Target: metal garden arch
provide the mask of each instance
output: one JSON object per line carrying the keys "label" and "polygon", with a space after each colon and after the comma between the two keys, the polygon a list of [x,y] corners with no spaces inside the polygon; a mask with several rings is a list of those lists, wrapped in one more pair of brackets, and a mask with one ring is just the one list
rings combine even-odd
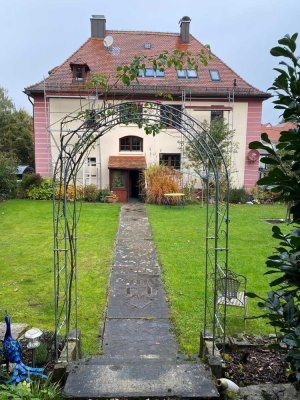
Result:
{"label": "metal garden arch", "polygon": [[[158,126],[166,126],[172,123],[194,149],[205,166],[206,218],[206,251],[205,274],[204,313],[204,336],[211,335],[214,344],[217,338],[221,338],[221,343],[225,344],[226,324],[226,303],[221,310],[217,305],[217,281],[220,276],[227,276],[228,268],[228,211],[229,178],[224,158],[217,144],[200,123],[184,112],[178,113],[178,109],[164,104],[165,113],[161,112],[161,102],[149,101],[128,101],[99,109],[67,116],[61,121],[60,138],[56,144],[59,154],[54,167],[53,180],[53,215],[54,237],[54,280],[55,302],[55,330],[56,354],[58,358],[58,337],[68,338],[71,330],[78,332],[77,297],[77,228],[79,215],[76,197],[76,187],[77,173],[83,165],[88,154],[97,139],[107,133],[116,125],[129,121],[145,127]],[[70,185],[74,187],[74,199],[71,203],[67,198],[67,192]],[[225,188],[225,198],[221,198],[221,180]]]}

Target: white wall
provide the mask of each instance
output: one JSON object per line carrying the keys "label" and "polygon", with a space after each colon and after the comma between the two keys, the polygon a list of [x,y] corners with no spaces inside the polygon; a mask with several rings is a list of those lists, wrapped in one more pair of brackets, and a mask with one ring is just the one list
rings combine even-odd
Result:
{"label": "white wall", "polygon": [[[135,124],[123,125],[122,124],[112,128],[109,132],[97,140],[87,157],[96,157],[96,166],[89,166],[86,164],[81,171],[79,178],[82,184],[86,184],[93,183],[100,187],[104,188],[109,185],[109,171],[107,167],[109,156],[126,155],[144,155],[148,165],[159,163],[159,153],[180,153],[182,148],[181,144],[183,137],[179,132],[173,129],[165,129],[155,136],[145,134],[144,130],[138,128]],[[233,180],[236,186],[242,186],[244,178],[245,148],[246,142],[247,116],[248,105],[247,102],[235,102],[232,106],[234,111],[224,111],[224,117],[230,125],[231,128],[235,130],[235,136],[234,140],[238,145],[237,153],[233,155]],[[73,98],[59,98],[49,97],[49,130],[52,136],[51,143],[51,150],[53,159],[56,160],[58,155],[59,139],[61,122],[66,115],[70,113],[74,116],[78,115],[78,112],[91,108],[91,102],[87,99]],[[200,101],[187,102],[186,113],[201,122],[205,120],[210,121],[210,109],[200,110],[191,107],[201,106],[210,107],[213,105],[223,106],[228,108],[228,102],[221,102],[214,99],[210,101]],[[143,152],[119,152],[119,139],[126,135],[143,137]],[[80,121],[73,121],[65,125],[65,129],[74,130],[80,125]],[[184,177],[185,181],[194,180],[196,176],[193,171],[185,171]],[[185,163],[185,156],[183,153],[182,158],[183,166]],[[74,138],[72,142],[74,144],[79,138]],[[200,187],[200,183],[198,179],[196,187]],[[181,104],[181,102],[172,102],[175,104]]]}

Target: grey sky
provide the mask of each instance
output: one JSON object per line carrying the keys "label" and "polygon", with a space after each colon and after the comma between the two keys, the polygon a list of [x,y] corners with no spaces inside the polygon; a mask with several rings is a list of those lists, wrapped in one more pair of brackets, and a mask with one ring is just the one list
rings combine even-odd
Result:
{"label": "grey sky", "polygon": [[[187,14],[191,19],[191,33],[204,44],[210,44],[213,52],[244,79],[257,88],[264,90],[271,86],[275,74],[272,69],[277,66],[278,60],[270,55],[269,49],[277,44],[277,40],[287,33],[291,34],[300,31],[300,0],[216,0],[212,1],[194,0],[166,0],[162,1],[120,0],[0,0],[0,34],[1,40],[0,85],[6,89],[18,108],[22,107],[31,113],[32,107],[23,91],[25,87],[47,77],[49,70],[60,64],[86,41],[90,34],[90,18],[92,14],[102,14],[106,16],[108,29],[179,32],[179,19]],[[274,110],[270,100],[264,103],[263,112],[263,122],[277,123],[279,113]]]}

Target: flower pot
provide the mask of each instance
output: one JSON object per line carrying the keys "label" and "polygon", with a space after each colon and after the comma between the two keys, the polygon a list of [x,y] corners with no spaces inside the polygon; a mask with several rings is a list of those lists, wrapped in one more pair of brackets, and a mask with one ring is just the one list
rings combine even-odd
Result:
{"label": "flower pot", "polygon": [[106,201],[109,203],[115,203],[117,200],[116,196],[112,195],[108,195],[110,196],[106,196]]}

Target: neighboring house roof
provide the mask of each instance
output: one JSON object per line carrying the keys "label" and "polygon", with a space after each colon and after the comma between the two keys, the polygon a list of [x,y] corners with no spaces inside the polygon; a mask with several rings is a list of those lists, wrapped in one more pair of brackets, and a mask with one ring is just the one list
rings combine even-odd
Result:
{"label": "neighboring house roof", "polygon": [[282,123],[274,126],[273,127],[271,123],[263,124],[261,124],[261,133],[267,133],[269,138],[272,142],[276,142],[279,140],[280,134],[283,131],[288,131],[288,130],[296,128],[296,127],[293,123],[289,122],[285,122],[287,123]]}
{"label": "neighboring house roof", "polygon": [[[129,64],[135,56],[148,55],[146,56],[156,55],[165,50],[170,52],[177,49],[190,51],[193,55],[198,53],[205,47],[191,35],[188,44],[182,43],[179,33],[143,32],[110,30],[105,33],[113,37],[113,46],[109,52],[104,46],[103,39],[91,37],[61,65],[49,71],[49,77],[42,81],[26,88],[25,92],[30,95],[46,91],[55,92],[81,93],[86,92],[85,82],[74,82],[70,64],[78,64],[87,65],[89,69],[87,77],[100,72],[112,77],[116,74],[116,66]],[[139,78],[139,82],[134,82],[128,87],[118,83],[114,88],[112,94],[147,94],[161,92],[181,95],[184,88],[190,96],[211,97],[227,97],[229,92],[235,91],[235,97],[249,97],[268,98],[270,95],[251,86],[215,55],[207,67],[200,64],[198,71],[198,79],[179,79],[174,68],[167,68],[164,78]],[[209,69],[218,70],[221,77],[221,81],[211,81]],[[151,49],[144,49],[144,43],[151,43]]]}
{"label": "neighboring house roof", "polygon": [[146,169],[147,166],[145,156],[111,156],[109,157],[108,168],[111,169]]}

